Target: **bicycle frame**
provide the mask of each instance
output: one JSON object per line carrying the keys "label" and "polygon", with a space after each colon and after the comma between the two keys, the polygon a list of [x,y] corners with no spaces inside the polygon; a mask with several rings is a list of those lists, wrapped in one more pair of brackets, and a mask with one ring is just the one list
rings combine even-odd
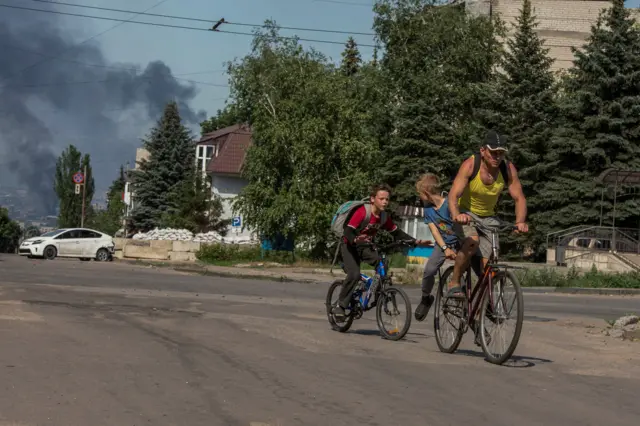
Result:
{"label": "bicycle frame", "polygon": [[[378,293],[386,287],[389,283],[389,277],[388,273],[389,267],[389,260],[386,251],[381,251],[379,260],[375,267],[375,272],[373,276],[369,276],[364,273],[360,272],[361,284],[354,291],[354,295],[357,296],[363,311],[367,311],[376,305],[370,305],[370,302],[376,298]],[[376,278],[378,281],[378,285],[374,287],[374,285]],[[343,270],[344,270],[344,264],[340,263]]]}
{"label": "bicycle frame", "polygon": [[[361,272],[360,276],[365,285],[355,291],[361,291],[359,298],[363,310],[367,311],[370,307],[369,302],[376,296],[376,292],[379,290],[387,275],[387,260],[386,253],[381,253],[380,259],[375,269],[375,274],[371,277]],[[379,277],[380,282],[378,287],[373,288],[374,280]]]}
{"label": "bicycle frame", "polygon": [[496,235],[498,231],[488,230],[490,232],[492,241],[492,252],[484,268],[482,276],[471,291],[471,278],[472,268],[470,263],[467,269],[467,283],[466,287],[467,299],[468,320],[470,324],[474,322],[479,311],[484,297],[485,291],[489,292],[488,296],[491,302],[490,306],[493,306],[493,289],[492,280],[496,274],[495,268],[500,268],[504,265],[498,265],[498,255],[499,251],[497,246]]}

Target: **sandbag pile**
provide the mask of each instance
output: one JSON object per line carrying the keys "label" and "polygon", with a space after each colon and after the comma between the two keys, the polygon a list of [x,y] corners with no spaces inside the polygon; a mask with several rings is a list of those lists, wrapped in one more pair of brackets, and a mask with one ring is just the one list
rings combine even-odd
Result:
{"label": "sandbag pile", "polygon": [[157,228],[146,233],[140,233],[136,234],[131,238],[141,240],[158,240],[181,241],[192,241],[194,237],[193,233],[188,230],[184,229],[175,229],[171,228],[159,229]]}
{"label": "sandbag pile", "polygon": [[213,231],[210,231],[206,233],[197,233],[193,239],[193,242],[207,243],[211,243],[224,242],[224,238],[217,232]]}
{"label": "sandbag pile", "polygon": [[258,242],[247,236],[240,236],[230,235],[226,237],[222,237],[218,232],[212,231],[205,233],[199,233],[195,235],[187,229],[174,229],[170,228],[160,229],[157,228],[146,233],[140,233],[134,234],[132,238],[138,240],[157,240],[180,241],[188,241],[197,242],[205,244],[213,244],[217,243],[232,244],[255,244]]}

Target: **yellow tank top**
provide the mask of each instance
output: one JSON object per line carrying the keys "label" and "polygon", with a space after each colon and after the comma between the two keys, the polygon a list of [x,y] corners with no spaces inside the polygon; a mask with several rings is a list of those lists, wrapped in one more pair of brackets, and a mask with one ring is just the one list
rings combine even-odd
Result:
{"label": "yellow tank top", "polygon": [[496,180],[490,185],[485,185],[481,179],[480,169],[475,176],[466,187],[462,196],[458,202],[461,210],[465,210],[481,217],[491,216],[495,215],[495,209],[499,196],[506,185],[501,172],[499,172]]}

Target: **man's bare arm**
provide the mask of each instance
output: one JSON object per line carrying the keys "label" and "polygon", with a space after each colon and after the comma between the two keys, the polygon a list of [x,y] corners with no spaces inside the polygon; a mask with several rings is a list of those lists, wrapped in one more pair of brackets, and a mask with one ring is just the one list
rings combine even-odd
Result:
{"label": "man's bare arm", "polygon": [[454,218],[460,214],[458,206],[458,200],[463,194],[473,171],[473,167],[474,161],[472,157],[463,162],[455,178],[448,196],[448,200],[449,210],[452,218]]}
{"label": "man's bare arm", "polygon": [[510,182],[508,188],[509,192],[515,203],[516,219],[516,223],[526,223],[527,209],[526,200],[525,196],[523,192],[522,186],[518,176],[517,170],[513,164],[509,162]]}

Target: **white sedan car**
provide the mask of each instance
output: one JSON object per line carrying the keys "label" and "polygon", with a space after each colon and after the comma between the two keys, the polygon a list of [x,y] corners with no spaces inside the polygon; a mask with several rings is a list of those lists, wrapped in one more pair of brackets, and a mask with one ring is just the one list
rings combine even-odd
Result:
{"label": "white sedan car", "polygon": [[91,229],[81,228],[70,228],[66,229],[59,229],[34,237],[27,239],[20,244],[19,254],[30,258],[35,257],[40,257],[46,259],[51,260],[58,256],[63,257],[79,258],[83,260],[87,260],[94,259],[98,261],[107,261],[111,260],[115,249],[115,243],[112,237],[103,233]]}

